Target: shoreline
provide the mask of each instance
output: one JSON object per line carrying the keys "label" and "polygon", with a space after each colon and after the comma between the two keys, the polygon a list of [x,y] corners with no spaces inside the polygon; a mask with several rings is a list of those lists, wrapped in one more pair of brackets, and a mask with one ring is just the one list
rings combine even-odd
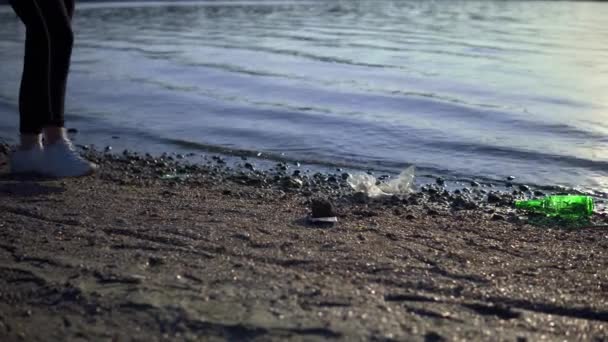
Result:
{"label": "shoreline", "polygon": [[[176,158],[85,151],[86,156],[101,165],[100,172],[90,177],[56,180],[8,176],[5,149],[0,145],[0,336],[2,340],[126,339],[132,337],[154,341],[173,338],[221,340],[232,339],[293,340],[481,340],[600,339],[608,337],[608,230],[532,226],[521,213],[511,210],[512,194],[462,193],[439,192],[440,186],[429,186],[403,198],[370,199],[354,194],[342,177],[321,174],[294,176],[292,170],[254,171],[249,168],[228,170],[217,155],[208,165],[184,165]],[[307,224],[311,198],[329,197],[335,204],[339,222],[332,227]],[[606,223],[605,216],[595,215],[594,224]]]}

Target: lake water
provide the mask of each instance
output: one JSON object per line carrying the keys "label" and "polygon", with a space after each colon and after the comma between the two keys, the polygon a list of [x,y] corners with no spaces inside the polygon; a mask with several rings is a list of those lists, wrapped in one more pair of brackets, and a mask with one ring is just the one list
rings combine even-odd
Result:
{"label": "lake water", "polygon": [[[78,142],[130,147],[147,151],[261,151],[267,155],[315,165],[395,173],[414,163],[420,172],[456,179],[500,180],[513,175],[520,182],[541,185],[560,185],[608,193],[608,2],[423,1],[368,1],[224,1],[79,4],[74,21],[76,39],[68,98],[68,124],[79,129]],[[17,93],[22,60],[24,29],[6,6],[0,9],[0,136],[15,138]]]}

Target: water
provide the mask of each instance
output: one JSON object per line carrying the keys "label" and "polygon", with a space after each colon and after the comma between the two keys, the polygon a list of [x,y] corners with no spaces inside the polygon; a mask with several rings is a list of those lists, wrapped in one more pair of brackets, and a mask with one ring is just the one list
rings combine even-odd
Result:
{"label": "water", "polygon": [[[414,163],[420,172],[441,175],[450,179],[479,179],[500,180],[512,175],[520,182],[541,185],[559,185],[603,192],[608,191],[608,30],[608,3],[590,2],[430,1],[368,1],[225,1],[79,4],[74,22],[76,37],[68,100],[68,123],[82,131],[76,138],[82,143],[131,147],[147,151],[251,151],[311,164],[396,173]],[[0,136],[14,136],[17,125],[16,107],[24,31],[7,7],[0,11]]]}

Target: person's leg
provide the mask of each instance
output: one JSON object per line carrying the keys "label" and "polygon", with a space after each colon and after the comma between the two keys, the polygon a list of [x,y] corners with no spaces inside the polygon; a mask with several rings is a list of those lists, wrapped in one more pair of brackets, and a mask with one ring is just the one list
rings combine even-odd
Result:
{"label": "person's leg", "polygon": [[73,32],[71,26],[71,18],[74,6],[72,0],[33,0],[38,4],[46,25],[49,34],[50,46],[50,86],[51,116],[44,124],[45,143],[52,144],[62,139],[67,139],[64,127],[64,118],[66,89],[73,43]]}
{"label": "person's leg", "polygon": [[33,148],[40,148],[41,140],[40,134],[45,123],[51,119],[51,109],[49,83],[50,71],[50,53],[48,33],[43,19],[38,8],[33,0],[14,0],[10,2],[14,10],[26,27],[26,38],[23,70],[20,89],[19,99],[21,150],[29,150]]}
{"label": "person's leg", "polygon": [[50,44],[50,83],[51,111],[52,115],[48,121],[44,123],[43,131],[45,138],[44,164],[43,173],[53,177],[65,177],[82,176],[92,173],[98,166],[82,158],[74,148],[66,134],[64,126],[64,110],[66,89],[73,43],[73,34],[71,26],[71,16],[74,8],[72,0],[33,0],[38,6],[47,28]]}

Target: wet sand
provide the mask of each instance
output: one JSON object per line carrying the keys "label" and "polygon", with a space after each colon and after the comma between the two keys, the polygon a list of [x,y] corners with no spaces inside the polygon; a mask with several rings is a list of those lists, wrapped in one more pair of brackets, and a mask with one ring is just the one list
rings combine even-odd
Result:
{"label": "wet sand", "polygon": [[[400,340],[436,341],[471,340],[506,341],[544,340],[605,340],[608,336],[608,228],[568,229],[530,225],[500,199],[470,206],[452,194],[437,195],[432,190],[402,198],[370,200],[349,193],[342,183],[319,176],[320,181],[306,189],[289,178],[261,172],[222,171],[218,166],[181,166],[166,158],[88,152],[101,166],[100,172],[90,177],[59,180],[9,176],[4,148],[0,147],[0,341],[132,340]],[[306,223],[311,197],[327,196],[335,202],[340,222],[333,226],[316,226]],[[190,176],[164,179],[159,176],[176,171]]]}

